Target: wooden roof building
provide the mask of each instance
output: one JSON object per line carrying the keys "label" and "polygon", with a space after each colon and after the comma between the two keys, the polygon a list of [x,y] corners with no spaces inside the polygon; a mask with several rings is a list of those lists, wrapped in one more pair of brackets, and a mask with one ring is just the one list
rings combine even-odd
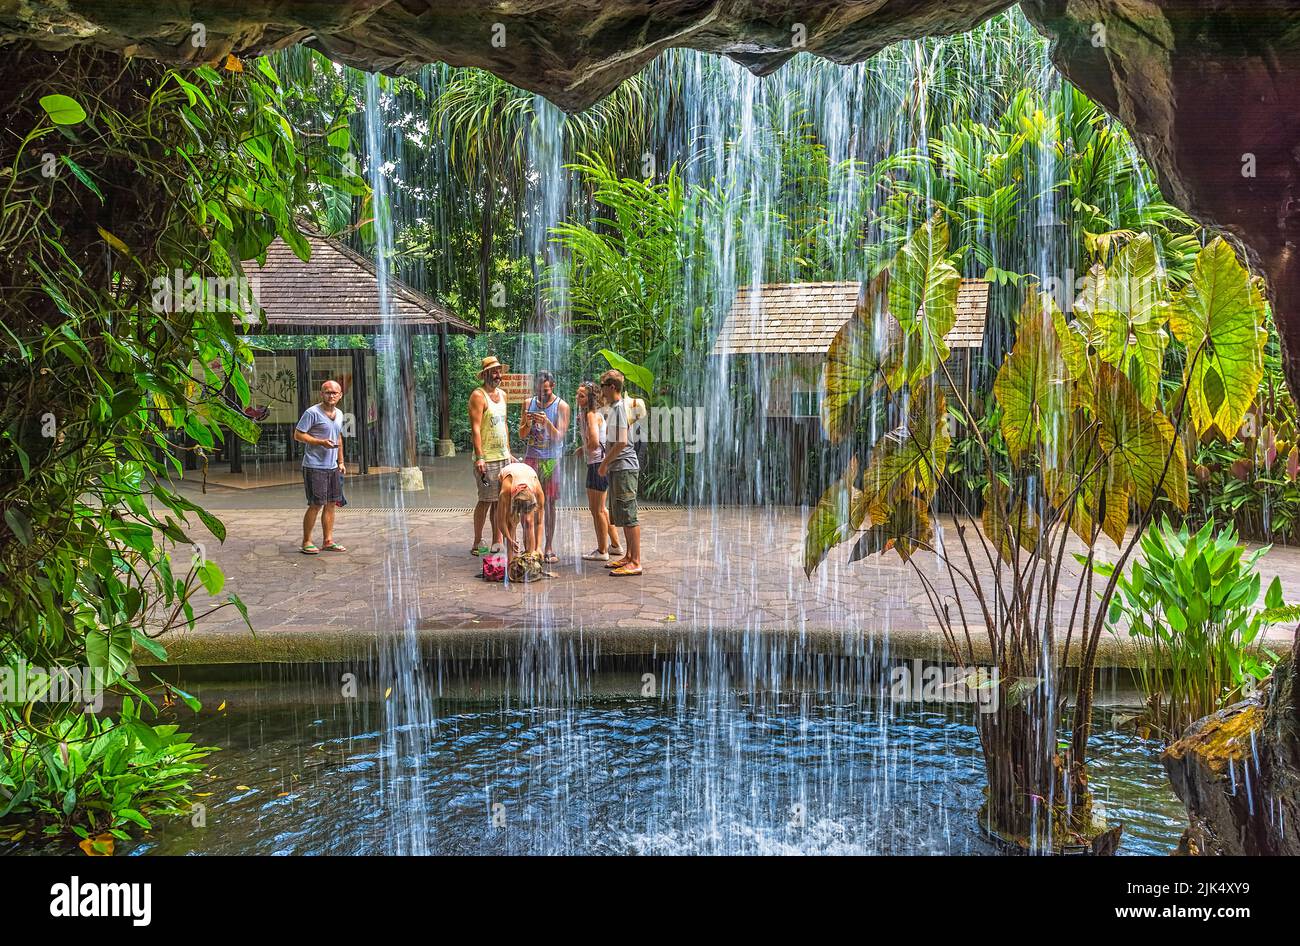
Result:
{"label": "wooden roof building", "polygon": [[[824,355],[839,330],[854,313],[861,287],[860,282],[807,282],[743,286],[738,289],[729,312],[712,348],[712,355]],[[979,279],[963,279],[958,290],[956,323],[944,340],[953,350],[980,348],[983,342],[989,295],[989,282]]]}
{"label": "wooden roof building", "polygon": [[[744,355],[765,357],[763,404],[766,417],[811,420],[820,416],[820,371],[835,335],[854,314],[861,288],[860,282],[812,282],[740,286],[710,354],[722,357]],[[982,347],[987,317],[990,283],[980,279],[963,279],[958,288],[956,323],[944,338],[951,351],[950,375],[968,390],[970,382],[970,352]]]}
{"label": "wooden roof building", "polygon": [[[478,329],[435,299],[395,279],[387,279],[387,313],[374,261],[302,222],[298,229],[312,251],[304,261],[278,236],[268,247],[263,265],[245,264],[245,272],[266,323],[247,330],[272,334],[330,335],[360,333],[379,335],[390,331],[397,358],[401,404],[388,406],[384,414],[401,427],[399,464],[409,469],[417,468],[415,371],[413,345],[416,334],[437,334],[439,344],[438,449],[450,448],[450,380],[446,339],[448,334],[477,334]],[[364,473],[375,459],[368,430],[369,402],[380,392],[368,390],[366,360],[375,358],[375,350],[350,350],[357,389],[353,403],[359,421],[360,468]],[[297,411],[302,411],[317,398],[309,383],[311,359],[322,354],[321,350],[305,348],[277,354],[297,357]],[[233,443],[231,472],[241,471],[240,447]]]}
{"label": "wooden roof building", "polygon": [[[340,327],[352,332],[378,332],[386,327],[375,262],[338,241],[305,227],[299,228],[311,249],[310,259],[302,261],[283,239],[277,237],[267,248],[265,265],[246,267],[259,305],[264,309],[269,330],[312,331],[330,335]],[[388,282],[390,321],[412,332],[436,332],[444,325],[453,334],[477,334],[477,328],[454,314],[437,300],[391,277]]]}

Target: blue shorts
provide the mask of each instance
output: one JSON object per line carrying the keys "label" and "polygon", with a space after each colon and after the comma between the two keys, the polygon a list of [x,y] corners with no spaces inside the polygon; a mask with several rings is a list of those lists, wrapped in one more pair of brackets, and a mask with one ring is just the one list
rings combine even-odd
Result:
{"label": "blue shorts", "polygon": [[599,475],[599,463],[592,463],[587,465],[586,488],[592,490],[603,492],[608,489],[608,478]]}

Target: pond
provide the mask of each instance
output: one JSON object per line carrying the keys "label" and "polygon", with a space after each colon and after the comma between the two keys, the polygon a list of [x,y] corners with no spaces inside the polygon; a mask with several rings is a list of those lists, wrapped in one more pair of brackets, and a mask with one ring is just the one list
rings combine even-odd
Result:
{"label": "pond", "polygon": [[[199,743],[222,747],[199,785],[201,818],[176,819],[121,850],[136,854],[837,854],[996,854],[975,825],[984,782],[972,704],[899,702],[864,682],[881,676],[863,673],[855,685],[820,674],[773,688],[739,685],[727,675],[683,673],[660,659],[659,693],[646,696],[647,680],[627,659],[568,676],[567,695],[541,693],[515,668],[436,670],[438,693],[425,722],[397,722],[398,693],[363,675],[358,692],[376,691],[373,699],[340,696],[345,671],[323,667],[309,674],[277,667],[240,668],[241,679],[185,680],[206,702],[201,716],[184,721]],[[1126,824],[1120,854],[1167,854],[1175,847],[1186,817],[1158,761],[1159,745],[1106,727],[1129,694],[1110,688],[1094,736],[1093,789],[1109,820]]]}

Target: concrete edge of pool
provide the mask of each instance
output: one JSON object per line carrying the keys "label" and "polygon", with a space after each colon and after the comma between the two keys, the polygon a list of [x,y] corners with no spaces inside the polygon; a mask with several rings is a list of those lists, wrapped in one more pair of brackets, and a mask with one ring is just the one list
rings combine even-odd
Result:
{"label": "concrete edge of pool", "polygon": [[[613,656],[648,654],[708,644],[724,651],[740,651],[758,644],[808,652],[864,656],[887,653],[890,657],[941,660],[946,656],[942,640],[935,631],[901,630],[884,635],[837,628],[793,630],[729,628],[700,629],[674,622],[653,628],[526,627],[426,628],[415,632],[422,655],[447,659],[479,659],[509,655],[525,644],[549,643],[575,645],[585,651]],[[186,632],[162,638],[170,658],[165,663],[137,646],[136,661],[140,666],[266,663],[299,664],[369,659],[378,653],[383,642],[397,637],[392,632],[350,629],[310,629],[254,634]],[[1097,665],[1101,668],[1138,666],[1139,649],[1131,642],[1105,631],[1098,645]],[[990,652],[986,639],[971,635],[977,661],[988,661]],[[1291,640],[1269,640],[1264,643],[1281,656],[1291,652]],[[1077,665],[1078,647],[1071,647],[1070,665]]]}

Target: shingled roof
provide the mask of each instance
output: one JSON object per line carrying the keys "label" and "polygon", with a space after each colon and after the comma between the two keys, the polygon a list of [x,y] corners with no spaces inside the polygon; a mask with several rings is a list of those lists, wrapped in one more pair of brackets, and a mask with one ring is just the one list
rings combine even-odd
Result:
{"label": "shingled roof", "polygon": [[[758,354],[825,354],[838,331],[853,314],[860,294],[860,282],[809,282],[740,286],[712,350],[713,355]],[[989,282],[979,279],[963,279],[958,290],[956,323],[945,339],[950,349],[978,348],[982,345],[987,315]]]}
{"label": "shingled roof", "polygon": [[[311,258],[304,263],[282,239],[277,237],[268,247],[264,266],[245,266],[259,304],[264,308],[269,328],[317,329],[327,335],[341,328],[364,331],[381,329],[385,320],[380,305],[378,278],[373,261],[338,241],[304,227],[299,229],[311,248]],[[461,319],[436,300],[396,280],[389,279],[391,317],[404,326],[417,331],[430,331],[445,322],[452,333],[476,334],[478,328]]]}

